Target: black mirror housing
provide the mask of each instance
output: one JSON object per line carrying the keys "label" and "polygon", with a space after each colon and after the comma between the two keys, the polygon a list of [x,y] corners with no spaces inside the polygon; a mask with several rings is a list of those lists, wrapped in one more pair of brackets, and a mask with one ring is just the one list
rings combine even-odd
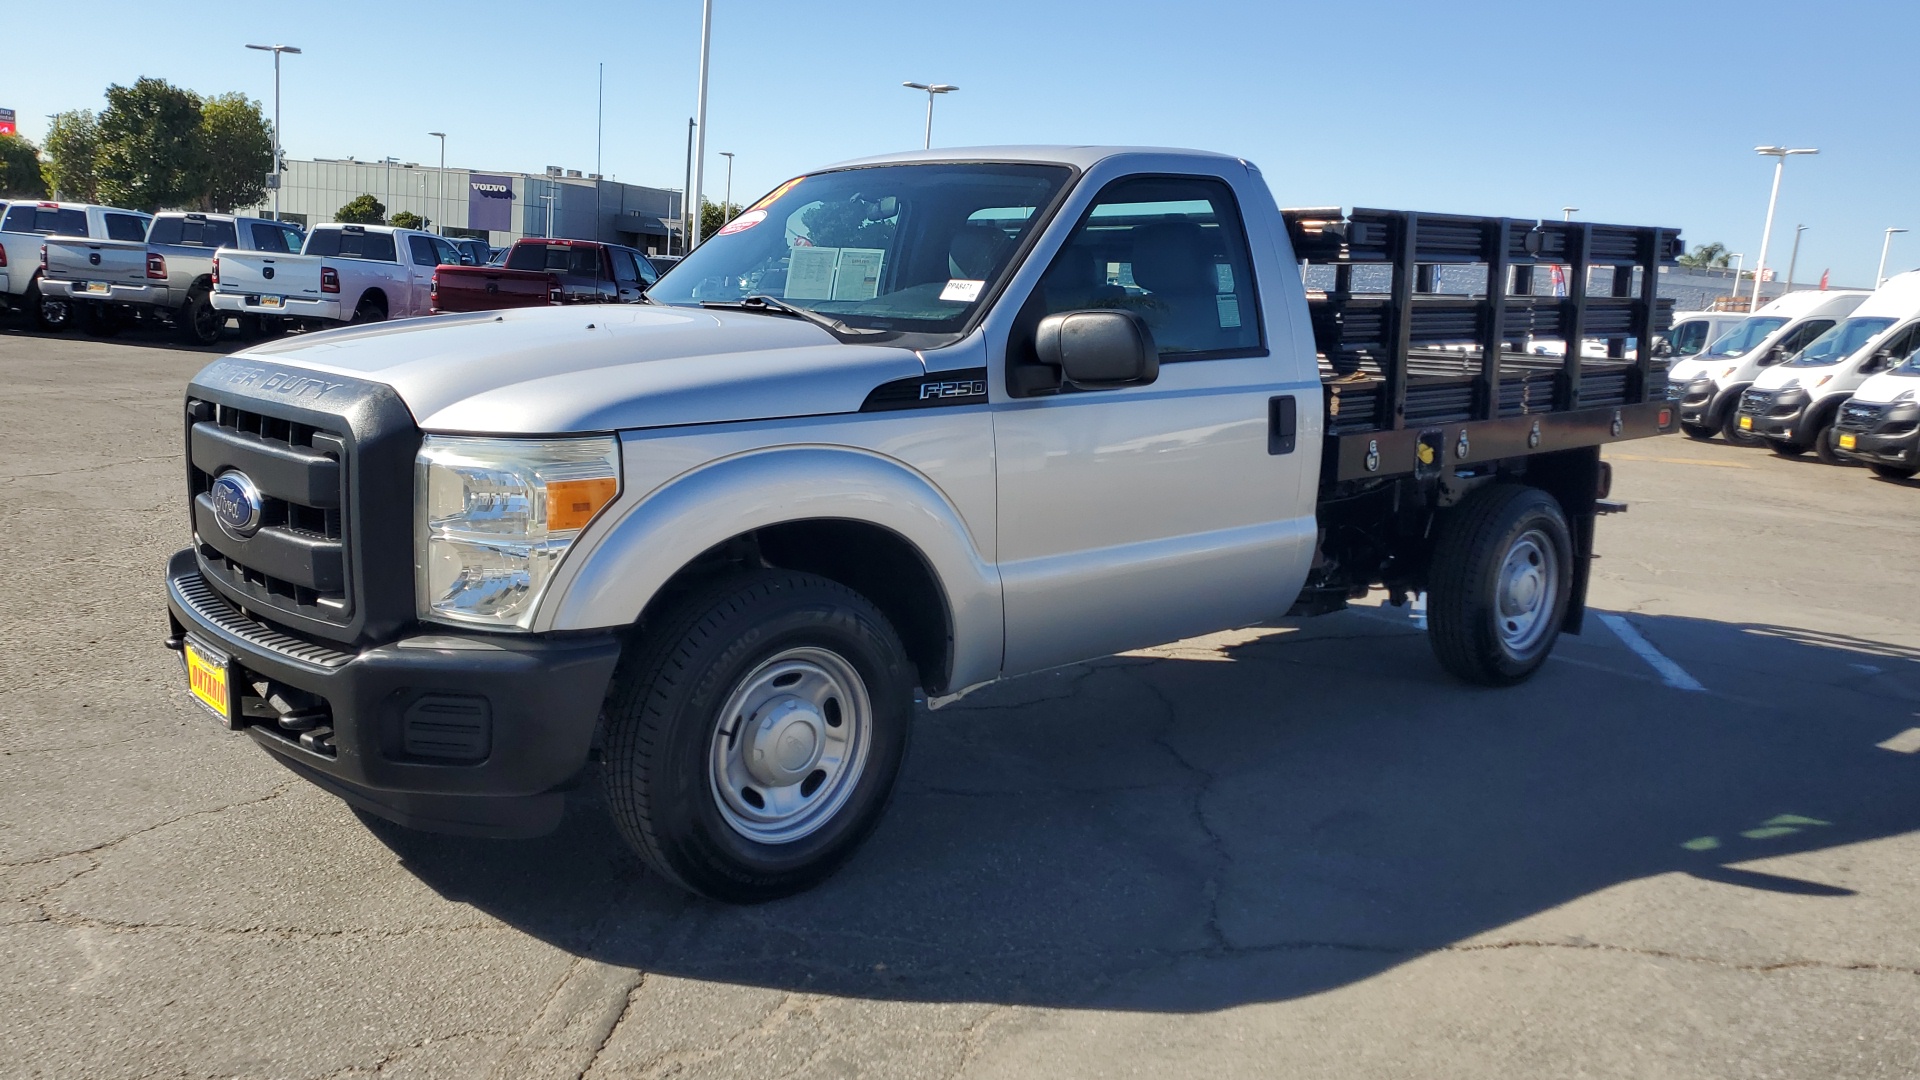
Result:
{"label": "black mirror housing", "polygon": [[1159,370],[1158,352],[1149,326],[1134,312],[1108,309],[1092,309],[1049,315],[1039,323],[1034,345],[1040,362],[1059,369],[1064,380],[1084,389],[1101,389],[1154,382]]}
{"label": "black mirror housing", "polygon": [[1670,357],[1673,351],[1670,342],[1663,338],[1655,343],[1652,352],[1652,356],[1660,358]]}

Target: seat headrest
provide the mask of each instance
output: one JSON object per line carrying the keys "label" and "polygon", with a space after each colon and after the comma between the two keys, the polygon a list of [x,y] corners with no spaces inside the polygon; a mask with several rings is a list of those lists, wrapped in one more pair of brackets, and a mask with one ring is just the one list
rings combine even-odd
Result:
{"label": "seat headrest", "polygon": [[984,280],[989,278],[1005,258],[1012,245],[1011,241],[1000,228],[982,223],[968,223],[956,232],[950,244],[949,252],[950,270],[955,277],[965,280]]}
{"label": "seat headrest", "polygon": [[1150,292],[1184,294],[1217,292],[1216,273],[1206,252],[1204,234],[1200,225],[1190,222],[1167,222],[1140,226],[1133,229],[1132,275],[1135,282]]}

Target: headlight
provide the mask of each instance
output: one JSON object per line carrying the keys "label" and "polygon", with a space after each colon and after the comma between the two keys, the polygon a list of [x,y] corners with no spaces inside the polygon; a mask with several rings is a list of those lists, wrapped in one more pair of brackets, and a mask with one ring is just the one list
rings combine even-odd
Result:
{"label": "headlight", "polygon": [[1920,390],[1910,389],[1901,392],[1890,400],[1890,404],[1906,402],[1915,400],[1917,396],[1920,396]]}
{"label": "headlight", "polygon": [[525,628],[557,565],[581,531],[619,492],[618,442],[611,436],[562,439],[501,439],[428,436],[415,462],[416,610],[421,619]]}

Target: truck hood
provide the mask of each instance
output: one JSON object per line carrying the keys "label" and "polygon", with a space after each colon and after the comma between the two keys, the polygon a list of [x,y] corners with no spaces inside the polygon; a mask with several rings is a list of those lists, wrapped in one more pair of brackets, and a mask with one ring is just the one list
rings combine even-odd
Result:
{"label": "truck hood", "polygon": [[1920,388],[1920,377],[1883,372],[1872,376],[1865,380],[1852,396],[1854,400],[1874,404],[1887,404],[1896,401],[1903,394]]}
{"label": "truck hood", "polygon": [[855,412],[878,385],[926,373],[915,351],[882,345],[846,344],[805,320],[777,315],[677,307],[580,305],[445,315],[302,335],[239,353],[222,363],[241,363],[249,358],[387,384],[402,398],[424,430],[441,433],[529,434],[601,431]]}

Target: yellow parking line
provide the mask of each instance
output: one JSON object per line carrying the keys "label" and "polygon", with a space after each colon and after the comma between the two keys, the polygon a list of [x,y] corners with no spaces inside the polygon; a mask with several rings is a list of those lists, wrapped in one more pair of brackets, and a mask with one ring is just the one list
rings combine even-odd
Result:
{"label": "yellow parking line", "polygon": [[1735,462],[1656,456],[1648,456],[1616,453],[1605,455],[1610,460],[1622,460],[1643,461],[1684,465],[1699,465],[1711,467],[1719,467],[1745,469],[1754,468],[1750,464]]}

